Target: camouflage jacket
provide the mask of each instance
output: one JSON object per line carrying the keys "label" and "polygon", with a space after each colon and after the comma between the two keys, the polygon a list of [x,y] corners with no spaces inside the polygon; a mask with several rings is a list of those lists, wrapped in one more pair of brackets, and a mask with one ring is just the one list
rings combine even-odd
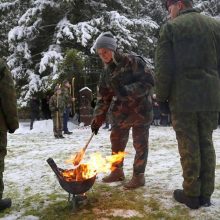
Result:
{"label": "camouflage jacket", "polygon": [[219,76],[220,58],[220,23],[215,20],[204,15],[199,14],[195,9],[188,9],[181,12],[179,16],[165,24],[161,29],[155,58],[156,68],[156,89],[157,99],[163,102],[168,100],[171,111],[181,112],[200,111],[220,111],[220,80]]}
{"label": "camouflage jacket", "polygon": [[[55,116],[57,107],[59,112],[61,114],[63,114],[65,107],[65,99],[63,95],[61,94],[62,95],[58,95],[58,99],[57,100],[57,95],[55,94],[52,96],[51,97],[49,101],[49,106],[51,113],[52,117]],[[57,103],[58,101],[58,105]]]}
{"label": "camouflage jacket", "polygon": [[3,60],[0,59],[0,131],[16,130],[19,126],[18,120],[17,109],[16,97],[16,93],[13,80],[10,72],[3,61]]}
{"label": "camouflage jacket", "polygon": [[65,107],[71,107],[72,103],[72,99],[69,89],[65,87],[63,87],[62,90],[62,95],[64,98],[65,103]]}
{"label": "camouflage jacket", "polygon": [[152,120],[152,102],[150,94],[152,86],[154,85],[154,80],[151,71],[147,68],[144,60],[138,56],[131,55],[127,54],[123,54],[115,53],[115,61],[105,66],[104,72],[100,75],[99,89],[98,93],[97,102],[94,112],[94,117],[96,117],[103,122],[104,122],[108,109],[111,103],[111,108],[112,124],[121,126],[125,125],[129,125],[131,126],[141,124],[149,124]]}

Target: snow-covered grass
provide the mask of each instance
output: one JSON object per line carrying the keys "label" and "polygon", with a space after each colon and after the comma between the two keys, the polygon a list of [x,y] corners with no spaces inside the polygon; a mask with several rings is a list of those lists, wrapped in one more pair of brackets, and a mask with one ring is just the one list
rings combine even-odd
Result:
{"label": "snow-covered grass", "polygon": [[[54,139],[52,131],[52,120],[34,122],[34,129],[30,131],[28,122],[20,123],[20,128],[13,134],[8,134],[8,153],[6,160],[4,176],[5,188],[4,196],[12,198],[13,204],[11,208],[0,214],[0,219],[9,220],[31,220],[44,219],[38,214],[45,211],[55,201],[61,201],[63,205],[67,203],[67,193],[60,186],[53,172],[46,161],[49,157],[53,158],[59,167],[64,168],[71,168],[71,165],[67,165],[65,162],[69,157],[81,149],[85,144],[89,138],[91,133],[89,128],[79,126],[69,123],[69,128],[73,131],[72,135],[65,136],[65,139]],[[159,204],[159,208],[153,212],[167,211],[175,209],[181,213],[186,212],[189,217],[193,219],[220,219],[220,128],[214,132],[214,141],[217,159],[216,176],[216,188],[212,198],[213,206],[206,208],[201,208],[195,211],[190,210],[183,205],[176,203],[172,197],[173,190],[177,188],[181,188],[182,182],[182,174],[174,131],[171,127],[157,127],[151,126],[150,130],[149,145],[150,146],[147,166],[145,175],[146,179],[146,185],[142,188],[135,191],[135,195],[140,197],[140,203],[145,200],[149,202],[155,201]],[[112,206],[107,210],[100,210],[100,206],[94,209],[94,216],[98,215],[109,216],[102,219],[124,219],[132,217],[132,219],[146,219],[138,210],[126,208],[128,204],[123,198],[121,201],[125,203],[118,209],[114,208],[114,200]],[[110,155],[111,151],[109,136],[110,132],[101,128],[99,134],[94,137],[89,146],[85,155],[84,162],[88,160],[91,153],[99,151],[105,156]],[[131,134],[126,150],[128,153],[125,159],[124,170],[128,181],[132,174],[132,167],[134,156],[134,150],[132,144]],[[125,198],[130,198],[133,192],[125,193],[121,184],[105,184],[111,194],[118,193],[118,198],[120,201],[120,190],[125,196]],[[103,173],[99,173],[92,190],[94,194],[102,191],[103,185],[101,181]],[[145,216],[147,212],[152,213],[146,203]],[[82,219],[86,219],[86,213],[81,213]],[[105,198],[107,204],[108,197]],[[166,219],[166,215],[161,217]],[[68,219],[64,217],[61,219]],[[71,210],[69,215],[71,216]]]}

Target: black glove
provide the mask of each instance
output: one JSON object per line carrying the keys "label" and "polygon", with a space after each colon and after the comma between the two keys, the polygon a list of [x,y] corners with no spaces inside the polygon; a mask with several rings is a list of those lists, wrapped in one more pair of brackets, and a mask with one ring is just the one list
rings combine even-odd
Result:
{"label": "black glove", "polygon": [[16,129],[9,129],[8,132],[12,134],[13,133],[14,133]]}
{"label": "black glove", "polygon": [[56,106],[55,111],[59,111],[58,106],[57,108]]}
{"label": "black glove", "polygon": [[160,111],[161,113],[166,115],[170,114],[170,112],[169,105],[167,101],[163,102],[158,102]]}
{"label": "black glove", "polygon": [[97,119],[99,118],[94,118],[91,123],[91,128],[92,132],[94,132],[96,136],[98,132],[98,131],[102,124],[103,123],[99,120]]}

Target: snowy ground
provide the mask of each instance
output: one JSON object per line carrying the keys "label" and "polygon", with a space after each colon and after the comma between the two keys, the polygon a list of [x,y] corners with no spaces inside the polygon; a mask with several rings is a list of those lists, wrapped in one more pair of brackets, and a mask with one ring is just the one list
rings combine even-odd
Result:
{"label": "snowy ground", "polygon": [[[6,166],[4,175],[5,179],[5,197],[10,196],[13,201],[13,205],[8,214],[0,219],[9,220],[14,220],[18,219],[27,220],[36,220],[39,218],[32,216],[23,216],[25,210],[21,208],[22,201],[26,198],[36,195],[46,198],[52,193],[57,192],[61,194],[66,192],[60,186],[51,169],[48,165],[46,161],[51,156],[60,168],[68,168],[65,160],[84,146],[91,133],[90,128],[82,127],[69,123],[70,130],[74,133],[68,136],[64,139],[54,139],[52,131],[52,123],[50,119],[46,121],[39,121],[34,123],[34,129],[30,131],[28,122],[20,123],[20,128],[12,135],[8,134],[8,154],[6,158]],[[182,181],[179,157],[175,135],[171,127],[156,127],[152,126],[150,129],[150,139],[149,137],[150,147],[148,161],[146,172],[146,197],[150,196],[148,192],[153,190],[158,191],[157,198],[166,209],[178,204],[172,199],[172,193],[174,189],[181,188]],[[220,128],[214,132],[214,140],[217,158],[216,181],[216,189],[212,198],[213,205],[208,208],[201,208],[195,211],[189,211],[193,219],[220,219]],[[91,153],[97,151],[101,151],[105,156],[110,155],[109,131],[100,128],[99,134],[93,138],[87,150],[84,160],[85,162]],[[128,179],[132,174],[132,166],[134,155],[134,150],[132,146],[132,139],[130,138],[126,150],[128,153],[125,160],[125,173]],[[96,182],[99,182],[104,174],[100,173]],[[29,204],[36,208],[34,201]]]}

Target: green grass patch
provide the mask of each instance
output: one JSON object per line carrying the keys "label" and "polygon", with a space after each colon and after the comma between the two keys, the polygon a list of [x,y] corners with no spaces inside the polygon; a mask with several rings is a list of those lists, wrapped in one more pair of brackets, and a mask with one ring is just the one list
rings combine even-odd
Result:
{"label": "green grass patch", "polygon": [[[121,220],[125,219],[136,220],[142,219],[149,220],[161,219],[166,220],[183,220],[191,219],[187,208],[177,204],[176,206],[170,208],[166,208],[157,193],[149,189],[146,194],[146,189],[142,188],[135,190],[124,190],[122,185],[116,186],[111,186],[107,184],[97,183],[87,193],[87,202],[81,205],[74,211],[72,207],[72,203],[68,202],[68,194],[60,194],[54,193],[45,198],[45,195],[37,194],[25,198],[20,205],[19,209],[25,210],[23,217],[30,215],[38,217],[41,220],[56,220],[60,219],[65,220],[89,220],[104,219]],[[0,217],[10,213],[10,209],[0,214]]]}

